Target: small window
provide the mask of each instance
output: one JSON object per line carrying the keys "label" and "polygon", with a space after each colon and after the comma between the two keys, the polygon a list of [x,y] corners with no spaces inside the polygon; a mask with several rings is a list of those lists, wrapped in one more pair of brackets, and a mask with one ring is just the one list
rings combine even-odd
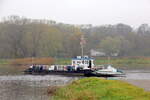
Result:
{"label": "small window", "polygon": [[88,64],[88,61],[86,59],[85,64]]}
{"label": "small window", "polygon": [[73,64],[75,64],[75,61],[73,61]]}
{"label": "small window", "polygon": [[84,60],[83,59],[82,64],[84,64]]}
{"label": "small window", "polygon": [[77,60],[77,64],[80,64],[82,62],[78,61]]}

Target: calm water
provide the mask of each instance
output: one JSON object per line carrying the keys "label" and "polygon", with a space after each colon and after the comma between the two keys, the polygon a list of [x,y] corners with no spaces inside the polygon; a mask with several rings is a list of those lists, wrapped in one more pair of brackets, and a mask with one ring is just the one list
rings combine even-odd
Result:
{"label": "calm water", "polygon": [[47,95],[47,87],[49,86],[53,86],[64,85],[70,83],[71,81],[79,79],[79,77],[72,77],[56,76],[52,75],[48,76],[40,76],[24,75],[21,75],[17,76],[0,76],[0,100],[49,100],[49,97]]}
{"label": "calm water", "polygon": [[141,80],[150,80],[150,70],[131,70],[129,71],[130,70],[125,71],[126,75],[127,76],[123,79],[128,79]]}
{"label": "calm water", "polygon": [[[70,77],[55,75],[38,76],[28,75],[22,75],[10,76],[2,75],[4,76],[0,76],[0,100],[50,100],[50,97],[47,96],[47,90],[48,86],[55,86],[64,85],[69,83],[82,77]],[[130,80],[134,79],[139,80],[150,80],[150,71],[147,71],[135,70],[133,71],[126,71],[126,77],[121,78],[121,79]]]}

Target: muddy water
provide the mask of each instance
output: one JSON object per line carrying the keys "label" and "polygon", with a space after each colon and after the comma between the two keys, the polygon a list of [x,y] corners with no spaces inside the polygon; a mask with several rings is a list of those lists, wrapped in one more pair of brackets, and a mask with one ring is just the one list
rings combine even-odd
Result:
{"label": "muddy water", "polygon": [[49,100],[49,96],[47,96],[47,87],[49,86],[64,85],[70,83],[71,81],[79,79],[81,77],[72,77],[56,76],[53,75],[49,76],[40,76],[24,75],[20,75],[18,76],[0,76],[0,100]]}

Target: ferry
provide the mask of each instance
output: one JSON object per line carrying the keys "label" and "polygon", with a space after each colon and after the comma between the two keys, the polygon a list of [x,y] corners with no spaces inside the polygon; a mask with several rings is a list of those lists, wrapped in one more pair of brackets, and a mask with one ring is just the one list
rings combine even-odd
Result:
{"label": "ferry", "polygon": [[72,58],[71,65],[49,65],[51,66],[47,65],[31,65],[29,68],[24,71],[26,75],[27,74],[48,74],[63,75],[86,75],[84,76],[88,75],[93,72],[94,65],[93,61],[95,60],[92,58],[87,57],[89,56],[80,57],[82,56],[78,56],[74,58]]}
{"label": "ferry", "polygon": [[27,74],[32,74],[36,75],[37,73],[37,75],[41,74],[43,75],[47,74],[60,75],[66,75],[71,76],[73,75],[78,76],[76,75],[83,76],[92,76],[113,77],[125,75],[122,71],[115,68],[110,65],[105,66],[103,65],[100,66],[94,65],[94,58],[93,58],[86,56],[78,56],[74,58],[72,58],[71,63],[71,65],[50,65],[52,66],[44,65],[34,65],[30,66],[27,70],[23,71]]}

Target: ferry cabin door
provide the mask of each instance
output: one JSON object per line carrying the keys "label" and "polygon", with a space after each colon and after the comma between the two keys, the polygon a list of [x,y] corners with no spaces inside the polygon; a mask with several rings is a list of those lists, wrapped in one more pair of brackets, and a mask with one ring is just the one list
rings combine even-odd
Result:
{"label": "ferry cabin door", "polygon": [[92,66],[92,62],[93,61],[89,60],[89,64],[88,68],[91,68]]}

